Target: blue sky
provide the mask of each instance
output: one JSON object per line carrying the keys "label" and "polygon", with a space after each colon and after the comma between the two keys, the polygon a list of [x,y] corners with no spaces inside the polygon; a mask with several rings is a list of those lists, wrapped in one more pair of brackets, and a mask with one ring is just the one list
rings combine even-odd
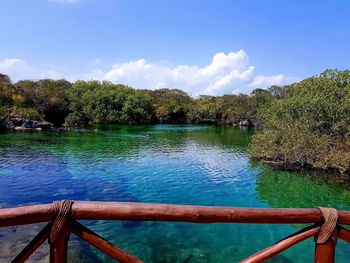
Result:
{"label": "blue sky", "polygon": [[180,88],[195,96],[199,94],[249,93],[254,88],[286,83],[317,74],[328,68],[350,69],[350,1],[286,1],[265,0],[197,1],[85,0],[0,0],[0,72],[8,74],[15,81],[22,78],[66,78],[72,81],[79,79],[104,79],[133,86],[139,88]]}

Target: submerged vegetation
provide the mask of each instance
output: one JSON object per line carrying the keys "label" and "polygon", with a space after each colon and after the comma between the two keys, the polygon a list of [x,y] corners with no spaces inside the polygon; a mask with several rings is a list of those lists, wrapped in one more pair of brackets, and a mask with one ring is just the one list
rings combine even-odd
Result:
{"label": "submerged vegetation", "polygon": [[83,126],[95,124],[126,124],[140,123],[144,124],[161,123],[208,123],[263,127],[253,137],[250,149],[251,156],[263,162],[324,170],[335,170],[347,174],[350,170],[350,71],[327,70],[319,75],[287,86],[273,86],[267,89],[256,89],[249,95],[200,96],[194,99],[181,90],[173,89],[142,90],[105,81],[78,81],[71,83],[65,80],[23,80],[13,84],[8,76],[0,74],[0,123],[4,123],[8,120],[22,118],[52,122],[57,127],[64,123],[68,126]]}

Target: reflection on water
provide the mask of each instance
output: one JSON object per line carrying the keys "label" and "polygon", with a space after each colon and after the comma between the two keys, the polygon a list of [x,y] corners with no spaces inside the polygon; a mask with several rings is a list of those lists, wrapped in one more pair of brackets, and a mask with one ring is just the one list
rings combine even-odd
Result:
{"label": "reflection on water", "polygon": [[[59,134],[53,133],[10,133],[0,134],[0,207],[6,207],[47,202],[60,199],[143,202],[254,207],[302,207],[331,206],[341,209],[349,209],[349,199],[350,191],[346,188],[328,184],[309,176],[290,173],[273,171],[260,165],[252,165],[246,150],[253,132],[227,127],[184,125],[156,125],[154,126],[101,126],[85,131],[73,131]],[[299,226],[281,225],[254,225],[167,223],[153,222],[97,222],[84,222],[97,232],[114,243],[148,262],[235,262],[278,240],[295,231]],[[16,228],[0,230],[1,262],[18,251],[19,240],[29,240],[37,229],[33,226],[27,226],[27,232]],[[107,262],[111,259],[83,243],[74,239],[69,253],[71,261],[92,262]],[[305,258],[313,256],[313,240],[308,240],[277,257],[271,262],[305,262]],[[350,250],[341,241],[338,246],[338,262],[346,262],[346,255]],[[36,258],[46,261],[43,250]]]}
{"label": "reflection on water", "polygon": [[[337,176],[332,184],[324,182],[323,174],[318,177],[285,172],[273,171],[266,168],[258,174],[256,190],[257,190],[259,199],[265,201],[272,207],[318,207],[323,206],[330,207],[334,207],[340,210],[350,210],[350,192],[347,184],[342,187],[337,186]],[[279,184],[279,188],[275,186]]]}

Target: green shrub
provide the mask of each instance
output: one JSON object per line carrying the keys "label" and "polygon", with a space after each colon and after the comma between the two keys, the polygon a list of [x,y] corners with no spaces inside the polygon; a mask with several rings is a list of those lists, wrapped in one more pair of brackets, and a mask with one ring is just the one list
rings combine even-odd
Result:
{"label": "green shrub", "polygon": [[311,167],[321,169],[336,169],[342,172],[350,172],[350,71],[327,70],[318,76],[307,79],[287,87],[288,97],[273,101],[268,107],[265,106],[260,109],[260,114],[265,121],[264,129],[256,134],[253,138],[250,149],[250,152],[253,157],[261,160],[273,161]]}

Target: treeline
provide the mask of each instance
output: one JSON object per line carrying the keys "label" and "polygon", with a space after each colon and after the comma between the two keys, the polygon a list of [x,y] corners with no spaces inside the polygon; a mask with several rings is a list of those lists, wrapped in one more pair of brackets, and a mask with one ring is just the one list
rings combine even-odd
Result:
{"label": "treeline", "polygon": [[117,124],[138,123],[142,124],[163,123],[211,123],[252,126],[259,125],[260,121],[257,115],[258,109],[267,103],[284,96],[283,87],[274,86],[267,90],[258,89],[249,95],[227,95],[218,97],[208,96],[202,96],[198,98],[193,98],[181,90],[173,89],[143,90],[135,89],[127,86],[104,81],[78,81],[71,83],[65,80],[55,80],[47,79],[35,81],[29,80],[22,80],[13,84],[8,76],[0,74],[0,120],[24,118],[51,122],[57,127],[64,123],[69,126],[85,126],[95,124]]}
{"label": "treeline", "polygon": [[333,170],[345,173],[350,173],[350,71],[327,70],[319,75],[288,86],[284,87],[287,96],[279,100],[275,100],[259,109],[259,115],[265,120],[263,129],[254,135],[251,147],[251,155],[260,160],[274,164],[281,164],[288,168],[311,168],[321,170]]}

